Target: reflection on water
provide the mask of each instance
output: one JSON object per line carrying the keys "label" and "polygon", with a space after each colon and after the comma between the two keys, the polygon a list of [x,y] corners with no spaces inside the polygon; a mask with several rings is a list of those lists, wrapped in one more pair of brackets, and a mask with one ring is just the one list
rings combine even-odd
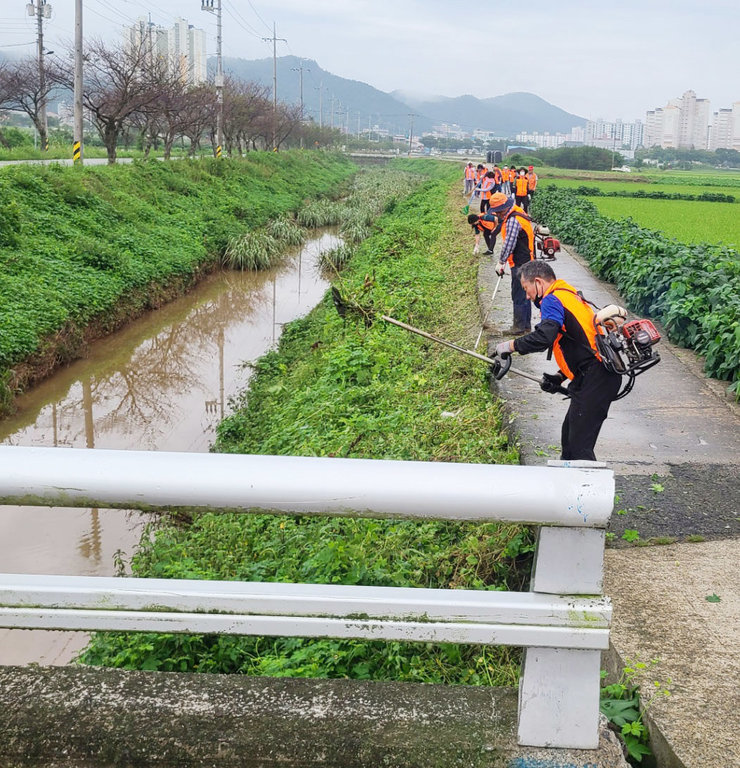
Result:
{"label": "reflection on water", "polygon": [[[341,242],[328,231],[310,242],[279,269],[259,274],[231,272],[211,275],[192,292],[91,346],[87,357],[70,365],[20,398],[18,413],[0,424],[0,441],[5,444],[118,449],[193,451],[207,451],[218,423],[228,412],[229,398],[246,387],[251,370],[244,363],[257,359],[275,343],[284,324],[306,313],[319,301],[327,286],[318,271],[318,255]],[[0,507],[0,572],[112,575],[114,554],[121,549],[130,554],[146,522],[140,514],[113,510],[16,507]],[[65,663],[85,641],[81,633],[47,633],[0,630],[0,663]]]}

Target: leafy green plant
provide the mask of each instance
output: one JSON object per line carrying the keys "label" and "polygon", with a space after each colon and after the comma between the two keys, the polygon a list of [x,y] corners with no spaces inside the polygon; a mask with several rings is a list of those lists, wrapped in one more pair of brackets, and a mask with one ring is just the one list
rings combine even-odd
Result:
{"label": "leafy green plant", "polygon": [[[644,722],[644,716],[653,704],[660,698],[670,696],[671,678],[662,681],[654,680],[646,692],[637,683],[637,678],[645,675],[659,663],[660,659],[652,659],[649,664],[627,659],[619,679],[616,683],[603,685],[601,690],[600,711],[617,727],[626,747],[631,763],[641,764],[643,757],[652,754],[649,745],[649,735]],[[602,679],[607,678],[607,673],[602,671]]]}
{"label": "leafy green plant", "polygon": [[639,532],[635,529],[625,529],[621,537],[626,541],[631,543],[636,541],[640,539]]}

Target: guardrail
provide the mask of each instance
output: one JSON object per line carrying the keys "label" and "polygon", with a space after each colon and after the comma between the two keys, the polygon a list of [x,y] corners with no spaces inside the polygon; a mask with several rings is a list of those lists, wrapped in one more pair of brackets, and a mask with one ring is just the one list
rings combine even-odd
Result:
{"label": "guardrail", "polygon": [[597,748],[600,652],[607,649],[612,606],[602,595],[604,535],[614,502],[613,472],[591,466],[529,467],[339,459],[44,448],[0,447],[0,504],[165,509],[191,508],[252,513],[361,516],[470,521],[507,521],[540,525],[530,593],[293,584],[0,574],[0,627],[110,631],[117,630],[323,637],[511,645],[525,647],[519,694],[518,740],[521,745]]}

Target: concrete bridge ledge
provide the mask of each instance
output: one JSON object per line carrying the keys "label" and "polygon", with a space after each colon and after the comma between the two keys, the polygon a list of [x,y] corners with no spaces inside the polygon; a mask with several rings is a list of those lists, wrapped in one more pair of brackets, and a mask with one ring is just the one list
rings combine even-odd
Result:
{"label": "concrete bridge ledge", "polygon": [[516,745],[517,692],[512,689],[335,680],[317,680],[125,671],[76,667],[0,667],[0,764],[5,768],[118,768],[135,766],[185,768],[270,768],[274,766],[349,768],[627,768],[614,735],[604,725],[598,751],[586,751],[522,748]]}

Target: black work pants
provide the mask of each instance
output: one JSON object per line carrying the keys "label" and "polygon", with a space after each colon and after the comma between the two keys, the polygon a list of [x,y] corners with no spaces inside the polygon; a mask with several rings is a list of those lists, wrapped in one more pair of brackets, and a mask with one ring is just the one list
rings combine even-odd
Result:
{"label": "black work pants", "polygon": [[568,388],[570,395],[570,405],[564,420],[561,432],[562,449],[561,460],[596,460],[594,447],[602,425],[607,417],[609,408],[620,388],[621,376],[607,370],[601,363],[595,360],[577,373]]}
{"label": "black work pants", "polygon": [[521,196],[516,194],[515,199],[516,205],[517,205],[523,208],[526,213],[529,207],[529,199],[528,195]]}
{"label": "black work pants", "polygon": [[531,329],[531,303],[527,296],[525,291],[521,284],[519,275],[522,265],[511,267],[511,294],[513,306],[513,327],[519,330],[529,332]]}
{"label": "black work pants", "polygon": [[488,249],[489,251],[493,252],[496,241],[497,236],[495,235],[493,230],[487,229],[483,229],[482,233]]}

